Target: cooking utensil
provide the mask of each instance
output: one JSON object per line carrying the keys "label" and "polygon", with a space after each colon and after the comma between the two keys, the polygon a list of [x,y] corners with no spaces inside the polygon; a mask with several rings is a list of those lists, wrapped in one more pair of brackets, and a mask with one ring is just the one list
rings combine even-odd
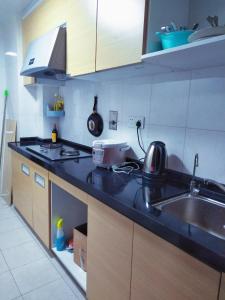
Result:
{"label": "cooking utensil", "polygon": [[90,115],[87,121],[87,127],[90,133],[94,136],[98,137],[102,134],[103,130],[103,120],[100,114],[97,113],[97,103],[98,97],[96,96],[95,95],[94,100],[93,113]]}
{"label": "cooking utensil", "polygon": [[194,31],[198,29],[199,25],[199,23],[195,23],[193,26],[192,30]]}
{"label": "cooking utensil", "polygon": [[196,31],[189,36],[188,40],[190,43],[196,41],[204,39],[211,37],[219,36],[220,35],[224,35],[225,33],[225,26],[220,26],[216,27],[209,27],[201,29],[197,31]]}
{"label": "cooking utensil", "polygon": [[218,16],[213,16],[215,17],[209,16],[208,15],[207,20],[212,27],[218,27],[219,24],[219,20]]}

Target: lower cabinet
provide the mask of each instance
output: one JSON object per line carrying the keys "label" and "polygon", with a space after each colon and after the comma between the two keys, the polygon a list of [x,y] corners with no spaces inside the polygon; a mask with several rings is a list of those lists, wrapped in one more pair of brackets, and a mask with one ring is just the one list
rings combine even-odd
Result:
{"label": "lower cabinet", "polygon": [[133,255],[132,266],[131,300],[160,300],[172,300],[176,299],[189,300],[217,300],[220,278],[220,273],[182,251],[176,247],[160,238],[136,224],[135,223],[134,228]]}
{"label": "lower cabinet", "polygon": [[32,172],[29,160],[26,159],[19,155],[15,153],[13,153],[13,173],[12,171],[13,177],[13,201],[14,205],[28,223],[32,228],[33,226],[33,204],[32,197],[33,193],[32,184]]}
{"label": "lower cabinet", "polygon": [[130,287],[131,271],[132,251],[133,229],[133,222],[110,208],[91,197],[89,197],[88,206],[88,230],[87,253],[87,296],[88,300],[98,300],[102,299],[113,300],[126,300],[130,299]]}
{"label": "lower cabinet", "polygon": [[223,272],[221,279],[220,291],[219,296],[219,300],[224,300],[225,298],[225,275]]}
{"label": "lower cabinet", "polygon": [[49,197],[49,192],[48,173],[46,170],[38,166],[33,166],[33,179],[32,186],[33,192],[32,196],[33,204],[33,226],[34,230],[47,247],[51,246],[50,245],[50,221],[49,223],[50,218]]}
{"label": "lower cabinet", "polygon": [[50,229],[49,208],[49,196],[48,175],[48,171],[20,155],[16,153],[13,153],[13,201],[14,205],[28,223],[34,230],[39,237],[48,248],[49,246]]}

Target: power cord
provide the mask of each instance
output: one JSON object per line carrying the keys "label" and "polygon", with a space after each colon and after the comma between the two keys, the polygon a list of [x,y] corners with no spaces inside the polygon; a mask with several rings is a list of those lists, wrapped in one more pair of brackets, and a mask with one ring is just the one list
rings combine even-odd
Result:
{"label": "power cord", "polygon": [[112,171],[115,173],[123,173],[128,175],[132,173],[130,172],[136,171],[140,169],[139,165],[135,162],[124,162],[124,163],[117,165],[113,165],[112,167]]}
{"label": "power cord", "polygon": [[141,121],[140,120],[136,122],[137,131],[137,135],[139,147],[140,147],[144,154],[146,154],[146,150],[145,152],[143,145],[142,147],[140,140],[140,135],[139,131],[141,127]]}

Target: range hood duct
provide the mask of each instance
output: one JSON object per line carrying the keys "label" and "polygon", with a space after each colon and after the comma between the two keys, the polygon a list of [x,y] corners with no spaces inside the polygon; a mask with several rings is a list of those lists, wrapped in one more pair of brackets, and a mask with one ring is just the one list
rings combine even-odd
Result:
{"label": "range hood duct", "polygon": [[46,34],[39,38],[31,42],[28,48],[20,75],[25,76],[40,78],[56,79],[61,80],[66,79],[66,27],[61,26],[52,30]]}

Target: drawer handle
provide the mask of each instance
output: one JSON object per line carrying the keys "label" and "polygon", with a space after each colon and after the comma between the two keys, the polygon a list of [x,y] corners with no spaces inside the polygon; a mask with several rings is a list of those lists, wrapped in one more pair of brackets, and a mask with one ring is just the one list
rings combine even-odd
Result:
{"label": "drawer handle", "polygon": [[36,173],[35,172],[34,178],[35,182],[40,186],[43,188],[45,188],[45,178],[40,175]]}
{"label": "drawer handle", "polygon": [[26,176],[30,176],[30,168],[26,165],[23,163],[21,165],[21,170]]}

